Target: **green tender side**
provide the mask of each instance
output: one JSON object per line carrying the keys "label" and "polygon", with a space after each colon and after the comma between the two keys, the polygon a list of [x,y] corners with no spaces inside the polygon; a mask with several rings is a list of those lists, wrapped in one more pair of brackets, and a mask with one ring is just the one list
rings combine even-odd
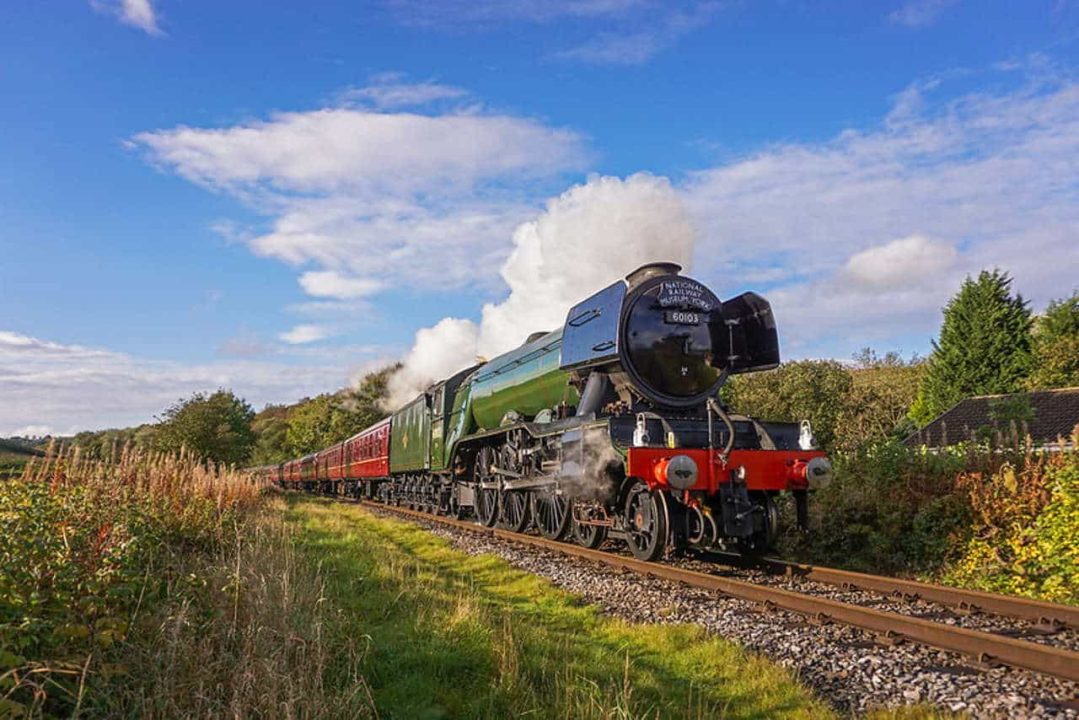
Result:
{"label": "green tender side", "polygon": [[430,462],[429,452],[431,435],[430,416],[426,395],[421,395],[393,414],[391,426],[390,469],[391,473],[413,472],[428,469]]}
{"label": "green tender side", "polygon": [[543,409],[554,408],[564,402],[570,405],[576,405],[578,398],[577,390],[569,384],[569,374],[560,369],[562,330],[558,329],[497,358],[479,368],[472,377],[467,389],[475,431],[500,427],[506,414],[513,410],[524,419],[530,419]]}

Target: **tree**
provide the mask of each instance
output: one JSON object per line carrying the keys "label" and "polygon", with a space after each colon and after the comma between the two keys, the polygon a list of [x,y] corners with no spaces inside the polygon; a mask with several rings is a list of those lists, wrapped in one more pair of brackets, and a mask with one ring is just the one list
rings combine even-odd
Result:
{"label": "tree", "polygon": [[1021,389],[1031,367],[1031,312],[1021,295],[1011,296],[1012,279],[1005,272],[981,271],[976,281],[968,277],[944,309],[939,340],[933,342],[933,352],[929,359],[927,372],[921,383],[918,396],[911,409],[911,418],[920,425],[924,425],[966,397],[974,395],[1011,393]]}
{"label": "tree", "polygon": [[836,440],[836,429],[852,384],[851,373],[839,362],[827,360],[807,360],[787,363],[772,371],[737,376],[725,389],[723,395],[734,411],[767,421],[796,422],[806,419],[810,421],[817,441],[822,447],[832,448]]}
{"label": "tree", "polygon": [[902,438],[914,430],[908,417],[908,412],[918,393],[918,388],[925,373],[926,363],[916,356],[906,361],[898,353],[888,352],[881,358],[868,347],[854,356],[855,366],[852,372],[852,387],[845,399],[836,430],[837,445],[848,450],[889,437]]}
{"label": "tree", "polygon": [[167,409],[160,420],[155,439],[158,448],[169,451],[177,451],[183,446],[205,459],[218,462],[238,464],[246,462],[250,458],[256,438],[251,426],[255,414],[249,404],[229,391],[221,389],[208,396],[203,393],[196,393],[186,400],[179,401]]}
{"label": "tree", "polygon": [[251,461],[252,465],[260,466],[279,463],[289,459],[287,444],[288,419],[290,410],[289,406],[269,404],[257,414],[252,423],[252,429],[257,438]]}
{"label": "tree", "polygon": [[285,439],[286,453],[290,457],[298,457],[318,450],[332,444],[331,415],[333,408],[333,395],[325,394],[311,399],[306,399],[294,407],[290,413]]}
{"label": "tree", "polygon": [[1031,375],[1027,380],[1027,387],[1032,390],[1079,386],[1079,290],[1070,297],[1050,302],[1044,314],[1035,320],[1033,339],[1033,367]]}
{"label": "tree", "polygon": [[386,415],[379,402],[385,395],[388,377],[400,367],[391,366],[365,376],[357,387],[304,400],[289,411],[287,429],[284,435],[284,458],[297,457],[326,447],[348,438],[373,424]]}

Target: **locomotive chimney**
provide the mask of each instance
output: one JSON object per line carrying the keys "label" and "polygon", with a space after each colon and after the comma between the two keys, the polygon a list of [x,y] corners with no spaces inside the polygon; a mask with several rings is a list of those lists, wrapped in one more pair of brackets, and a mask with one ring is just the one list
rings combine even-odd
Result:
{"label": "locomotive chimney", "polygon": [[656,262],[643,265],[626,276],[626,280],[630,289],[653,277],[664,275],[676,275],[681,271],[682,267],[676,263],[664,262]]}

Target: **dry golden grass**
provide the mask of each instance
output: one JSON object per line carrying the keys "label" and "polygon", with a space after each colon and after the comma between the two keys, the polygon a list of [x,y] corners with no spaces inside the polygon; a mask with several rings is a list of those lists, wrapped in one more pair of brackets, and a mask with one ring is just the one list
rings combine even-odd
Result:
{"label": "dry golden grass", "polygon": [[176,454],[152,452],[135,448],[130,445],[115,449],[113,456],[104,460],[87,457],[78,446],[67,448],[51,444],[45,458],[30,460],[20,479],[25,482],[44,483],[55,489],[76,485],[91,489],[104,499],[127,500],[133,493],[153,503],[176,509],[185,503],[209,501],[218,511],[247,509],[257,504],[265,486],[251,476],[233,467],[203,462],[186,450]]}

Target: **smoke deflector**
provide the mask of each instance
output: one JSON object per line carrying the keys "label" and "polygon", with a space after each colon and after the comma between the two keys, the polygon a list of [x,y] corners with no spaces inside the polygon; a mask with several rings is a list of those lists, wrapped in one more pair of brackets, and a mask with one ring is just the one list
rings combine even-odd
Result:
{"label": "smoke deflector", "polygon": [[779,365],[780,357],[776,324],[770,305],[764,298],[752,291],[722,302],[722,317],[714,319],[710,326],[713,347],[716,352],[712,364],[732,374],[771,369]]}

